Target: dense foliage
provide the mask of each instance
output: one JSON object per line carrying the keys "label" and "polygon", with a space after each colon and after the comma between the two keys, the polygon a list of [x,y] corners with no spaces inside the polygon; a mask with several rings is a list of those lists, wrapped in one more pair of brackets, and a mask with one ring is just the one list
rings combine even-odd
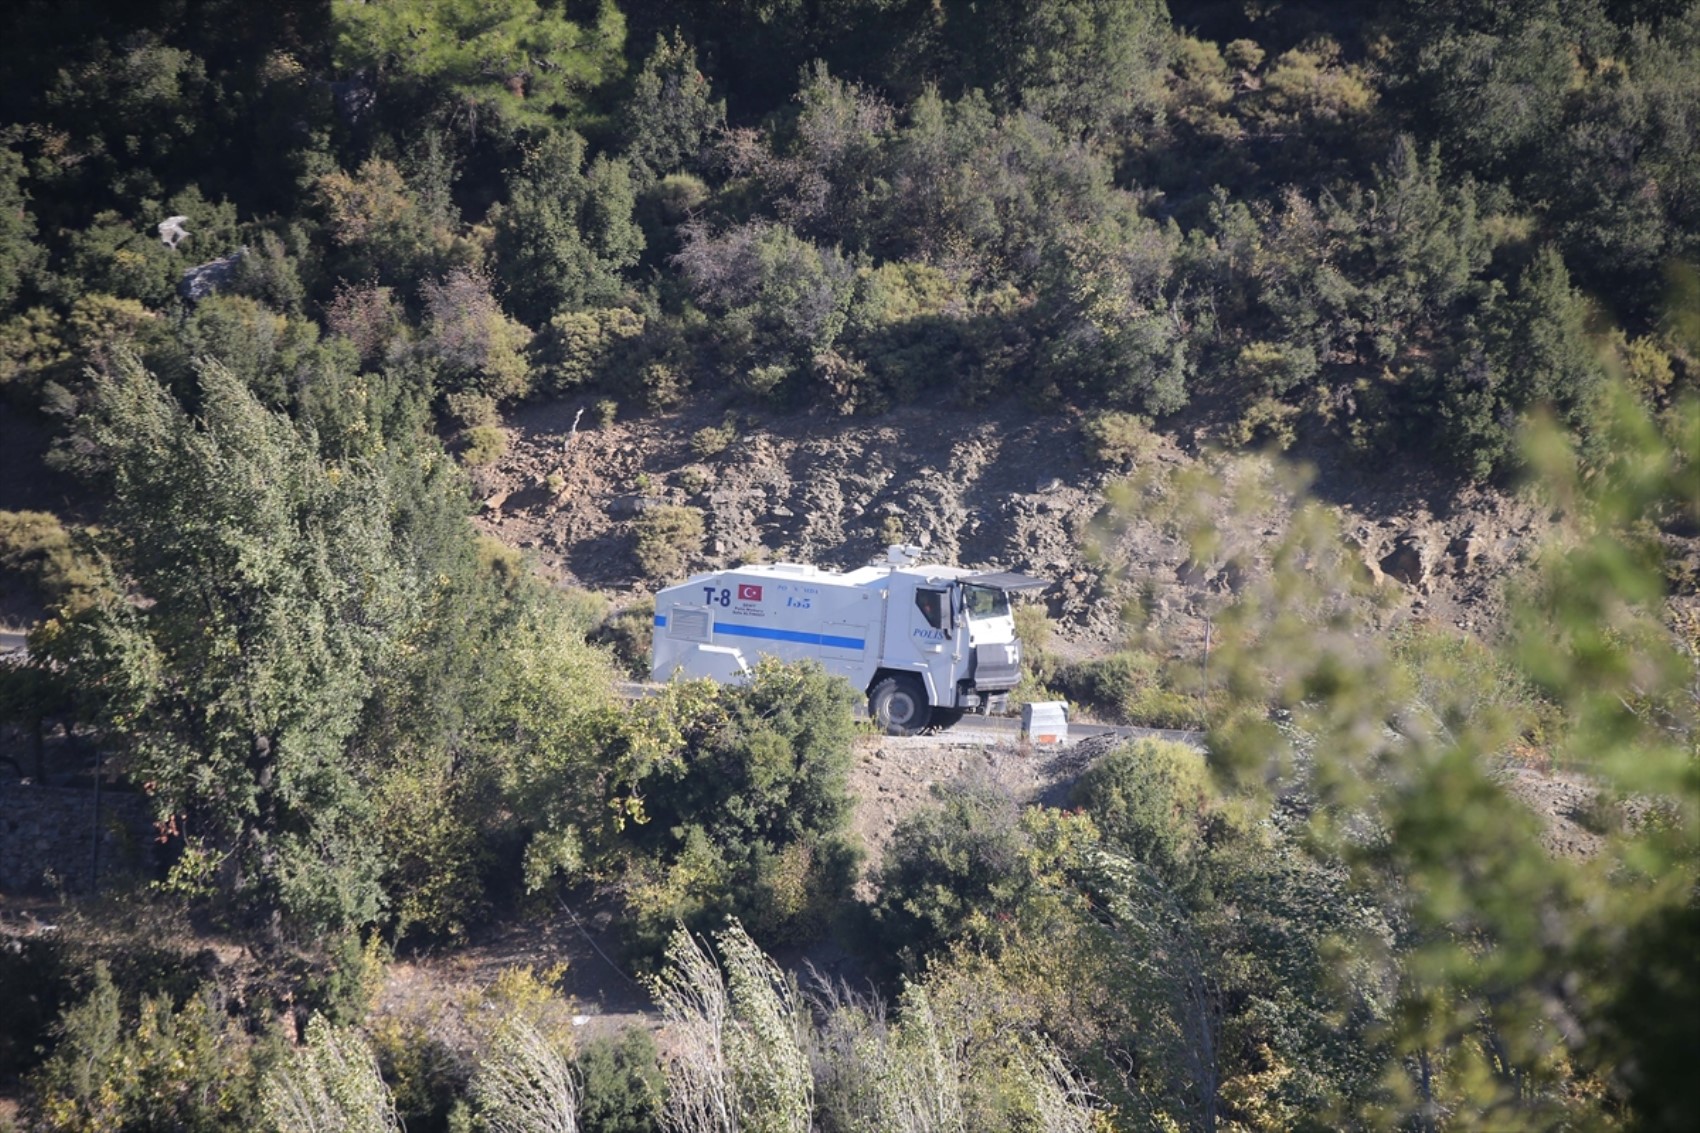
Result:
{"label": "dense foliage", "polygon": [[[1700,635],[1667,546],[1700,530],[1700,287],[1700,5],[1679,0],[1566,0],[1163,4],[1155,0],[280,0],[17,0],[0,19],[0,413],[34,417],[84,491],[77,523],[38,511],[0,512],[0,563],[48,608],[23,665],[0,667],[0,715],[41,739],[50,721],[153,803],[166,864],[127,895],[132,908],[240,939],[249,973],[147,939],[147,918],[0,950],[0,1088],[23,1076],[28,1129],[394,1128],[799,1129],[1694,1128],[1696,659]],[[955,783],[901,827],[863,894],[848,797],[853,691],[817,668],[764,666],[741,688],[685,684],[628,707],[596,632],[630,652],[646,630],[540,584],[518,553],[472,533],[466,469],[500,457],[502,407],[571,396],[604,417],[720,398],[731,415],[689,439],[702,459],[732,446],[742,403],[865,415],[924,398],[1078,411],[1090,457],[1112,469],[1142,460],[1153,430],[1181,421],[1228,446],[1314,442],[1470,479],[1539,475],[1558,526],[1493,646],[1418,631],[1384,643],[1351,624],[1352,565],[1319,513],[1304,512],[1272,551],[1277,570],[1222,611],[1215,685],[1196,691],[1139,648],[1041,673],[1131,715],[1211,728],[1208,753],[1155,743],[1109,751],[1083,772],[1069,810],[1023,806],[982,782]],[[607,913],[675,1030],[662,1056],[641,1037],[575,1050],[548,981],[511,973],[461,1028],[372,1022],[385,946],[456,944],[476,922],[584,901]],[[1497,778],[1511,749],[1536,749],[1598,783],[1596,855],[1555,859]],[[849,926],[881,991],[798,987],[764,955]],[[630,524],[640,568],[670,574],[701,551],[701,513],[656,506]]]}
{"label": "dense foliage", "polygon": [[[1700,253],[1700,152],[1694,144],[1700,19],[1692,5],[1576,2],[1372,4],[1348,17],[1322,5],[1176,7],[1145,0],[1023,0],[989,15],[972,4],[863,0],[820,7],[506,1],[492,9],[443,0],[277,5],[262,16],[218,1],[141,6],[18,4],[1,82],[13,96],[0,177],[0,377],[13,399],[69,413],[82,366],[123,342],[178,376],[210,353],[277,405],[295,388],[409,363],[410,382],[430,397],[514,398],[596,387],[628,402],[666,406],[694,388],[860,413],[939,393],[1124,407],[1160,415],[1199,405],[1241,442],[1333,434],[1371,455],[1406,448],[1474,476],[1512,464],[1516,422],[1543,405],[1586,429],[1604,367],[1624,370],[1654,402],[1693,382],[1693,361],[1660,318],[1668,265]],[[1616,326],[1604,355],[1587,332]]]}

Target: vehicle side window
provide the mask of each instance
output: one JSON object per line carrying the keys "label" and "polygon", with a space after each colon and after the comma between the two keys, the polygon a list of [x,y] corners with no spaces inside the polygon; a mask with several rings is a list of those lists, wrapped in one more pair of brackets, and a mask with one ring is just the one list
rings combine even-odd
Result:
{"label": "vehicle side window", "polygon": [[944,627],[944,595],[943,591],[925,590],[916,590],[915,595],[916,606],[931,627],[939,629]]}

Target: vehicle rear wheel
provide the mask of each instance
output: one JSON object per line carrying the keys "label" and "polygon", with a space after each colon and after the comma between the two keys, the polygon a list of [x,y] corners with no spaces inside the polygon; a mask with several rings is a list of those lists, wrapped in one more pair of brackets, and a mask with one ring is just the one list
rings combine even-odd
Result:
{"label": "vehicle rear wheel", "polygon": [[923,686],[919,680],[911,677],[889,677],[877,682],[869,695],[869,713],[880,729],[888,735],[901,736],[916,735],[927,727],[932,714]]}

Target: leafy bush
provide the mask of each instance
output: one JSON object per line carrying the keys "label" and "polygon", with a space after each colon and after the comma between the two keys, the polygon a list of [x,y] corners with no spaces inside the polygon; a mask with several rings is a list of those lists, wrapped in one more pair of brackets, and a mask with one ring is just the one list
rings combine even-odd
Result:
{"label": "leafy bush", "polygon": [[652,508],[642,513],[634,523],[635,539],[634,553],[639,566],[648,577],[669,578],[679,575],[693,557],[700,553],[704,529],[703,514],[695,508],[665,505]]}
{"label": "leafy bush", "polygon": [[680,469],[677,474],[679,486],[689,495],[701,495],[713,482],[713,475],[710,469],[701,465],[691,465]]}
{"label": "leafy bush", "polygon": [[592,640],[611,648],[615,657],[625,671],[641,679],[647,679],[650,670],[654,616],[653,599],[646,599],[615,612],[604,619],[601,625],[592,635]]}
{"label": "leafy bush", "polygon": [[1119,411],[1105,411],[1091,415],[1081,427],[1088,455],[1095,463],[1123,467],[1149,459],[1157,447],[1158,439],[1152,431],[1149,418],[1136,414]]}
{"label": "leafy bush", "polygon": [[267,1125],[281,1133],[317,1133],[333,1128],[348,1133],[396,1133],[401,1129],[391,1093],[380,1075],[378,1064],[365,1038],[353,1027],[337,1027],[318,1014],[309,1019],[305,1040],[267,1073],[260,1097]]}
{"label": "leafy bush", "polygon": [[465,1052],[451,1047],[444,1039],[444,1021],[382,1014],[366,1023],[373,1051],[383,1078],[392,1091],[398,1115],[408,1129],[442,1128],[470,1084]]}
{"label": "leafy bush", "polygon": [[464,434],[464,446],[462,450],[462,459],[469,467],[479,467],[491,464],[500,459],[507,452],[508,438],[504,430],[497,425],[481,424],[467,429]]}
{"label": "leafy bush", "polygon": [[1442,626],[1412,622],[1396,631],[1392,639],[1394,660],[1414,712],[1432,712],[1435,705],[1444,705],[1478,723],[1497,723],[1522,742],[1538,746],[1555,745],[1563,736],[1560,710],[1505,659],[1471,635]]}
{"label": "leafy bush", "polygon": [[91,563],[77,554],[70,535],[56,516],[41,512],[0,512],[0,572],[14,572],[29,578],[45,604],[61,606],[68,612],[74,613],[92,603],[101,585],[100,573]]}
{"label": "leafy bush", "polygon": [[1208,769],[1203,754],[1190,746],[1156,740],[1140,740],[1121,746],[1095,762],[1077,781],[1070,800],[1090,815],[1106,839],[1117,843],[1172,884],[1181,881],[1203,849],[1213,798]]}
{"label": "leafy bush", "polygon": [[1302,345],[1254,341],[1242,347],[1234,363],[1235,373],[1254,395],[1277,396],[1287,393],[1316,374],[1318,366],[1314,350]]}
{"label": "leafy bush", "polygon": [[372,1008],[383,985],[388,955],[381,939],[375,930],[364,939],[350,930],[324,943],[324,955],[313,967],[298,998],[301,1008],[326,1015],[335,1024],[354,1024],[364,1019]]}
{"label": "leafy bush", "polygon": [[429,323],[420,349],[440,366],[443,383],[450,389],[472,389],[500,401],[524,396],[531,388],[531,378],[525,352],[533,336],[529,329],[504,313],[492,293],[490,280],[468,269],[456,269],[439,281],[429,281],[422,286]]}
{"label": "leafy bush", "polygon": [[880,893],[873,915],[884,953],[912,968],[947,945],[960,940],[995,949],[1006,932],[1028,916],[1048,917],[1058,871],[1074,859],[1078,847],[1092,844],[1098,837],[1089,820],[1041,808],[1025,809],[1003,786],[983,780],[958,780],[936,792],[940,802],[901,821],[894,833],[880,877]]}
{"label": "leafy bush", "polygon": [[192,996],[179,1008],[169,996],[144,996],[133,1012],[126,1009],[106,963],[97,961],[91,993],[61,1016],[58,1046],[33,1077],[33,1128],[49,1133],[105,1129],[171,1129],[197,1133],[255,1126],[259,1120],[259,1071],[254,1045],[210,987]]}
{"label": "leafy bush", "polygon": [[448,394],[444,399],[444,406],[449,419],[464,429],[499,426],[500,419],[495,399],[486,394],[475,391],[456,391]]}
{"label": "leafy bush", "polygon": [[1041,682],[1048,681],[1054,667],[1054,660],[1048,648],[1052,634],[1053,625],[1043,604],[1036,602],[1025,602],[1014,605],[1012,612],[1016,634],[1022,645],[1024,669]]}
{"label": "leafy bush", "polygon": [[1300,414],[1300,408],[1267,395],[1252,403],[1228,432],[1229,441],[1240,447],[1248,447],[1259,441],[1266,442],[1274,448],[1283,451],[1291,447],[1297,439],[1295,420]]}
{"label": "leafy bush", "polygon": [[1125,722],[1147,726],[1177,728],[1196,727],[1203,719],[1203,704],[1196,699],[1168,687],[1169,674],[1163,662],[1151,653],[1135,650],[1125,650],[1105,658],[1068,665],[1056,672],[1054,685],[1072,700],[1095,707]]}
{"label": "leafy bush", "polygon": [[559,395],[578,390],[608,378],[614,365],[643,334],[646,323],[644,316],[638,312],[622,307],[563,313],[552,318],[533,344],[532,357],[539,370],[538,390],[543,393]]}
{"label": "leafy bush", "polygon": [[738,432],[735,417],[728,416],[721,426],[708,426],[696,431],[690,440],[690,448],[694,456],[701,460],[723,453],[737,438]]}
{"label": "leafy bush", "polygon": [[558,590],[558,601],[566,623],[577,636],[588,638],[608,619],[610,601],[603,595],[594,591],[575,588]]}
{"label": "leafy bush", "polygon": [[941,801],[904,819],[895,829],[880,878],[880,895],[874,914],[885,950],[913,964],[959,936],[979,918],[1006,916],[1020,902],[1027,879],[1022,865],[1027,844],[1020,825],[1021,807],[1009,794],[984,783],[955,783]]}
{"label": "leafy bush", "polygon": [[747,684],[727,687],[698,681],[672,685],[655,712],[656,727],[676,737],[634,786],[648,821],[626,827],[621,842],[635,852],[630,892],[640,946],[656,947],[676,922],[706,930],[730,912],[762,939],[775,942],[811,939],[823,929],[835,904],[848,894],[859,855],[847,832],[852,805],[848,787],[855,695],[846,682],[812,663],[789,666],[763,659]]}
{"label": "leafy bush", "polygon": [[657,411],[675,408],[682,404],[690,388],[690,378],[678,364],[663,360],[648,362],[639,373],[639,388],[648,407]]}
{"label": "leafy bush", "polygon": [[667,1086],[660,1068],[660,1051],[649,1032],[639,1027],[629,1027],[615,1037],[603,1037],[585,1044],[574,1062],[582,1083],[578,1117],[581,1128],[591,1133],[661,1133],[660,1113]]}

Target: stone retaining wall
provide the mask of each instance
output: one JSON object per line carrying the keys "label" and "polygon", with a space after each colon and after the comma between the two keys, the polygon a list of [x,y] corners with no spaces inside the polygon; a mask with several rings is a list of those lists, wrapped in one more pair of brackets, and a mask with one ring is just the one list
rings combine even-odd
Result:
{"label": "stone retaining wall", "polygon": [[[0,893],[42,892],[58,888],[75,893],[86,893],[93,889],[95,793],[91,788],[32,785],[0,777]],[[101,791],[99,816],[100,844],[98,857],[99,883],[104,887],[119,877],[149,870],[155,846],[151,802],[142,794],[109,790]]]}

